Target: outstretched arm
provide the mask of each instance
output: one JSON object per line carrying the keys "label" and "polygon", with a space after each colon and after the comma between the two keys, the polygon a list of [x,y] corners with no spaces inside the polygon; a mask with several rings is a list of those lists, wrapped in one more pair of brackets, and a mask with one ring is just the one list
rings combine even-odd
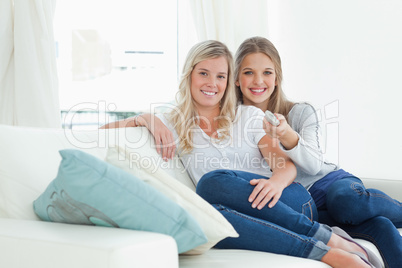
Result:
{"label": "outstretched arm", "polygon": [[100,129],[121,128],[130,127],[135,127],[139,126],[138,123],[138,117],[140,117],[138,114],[137,116],[131,117],[126,119],[113,122],[107,124],[100,127]]}
{"label": "outstretched arm", "polygon": [[274,126],[270,124],[268,126],[267,124],[266,133],[273,138],[278,138],[282,145],[285,149],[289,150],[293,149],[297,145],[299,141],[299,137],[296,132],[291,127],[286,120],[286,119],[283,115],[276,113],[275,115],[278,119],[280,123],[277,127]]}
{"label": "outstretched arm", "polygon": [[269,125],[266,130],[267,134],[274,138],[278,138],[283,151],[290,157],[295,164],[308,174],[315,175],[320,171],[324,162],[324,156],[320,146],[321,135],[320,126],[315,109],[311,105],[305,104],[298,104],[292,109],[296,110],[291,114],[289,114],[289,120],[292,128],[281,114],[276,114],[281,124],[277,127]]}
{"label": "outstretched arm", "polygon": [[160,119],[156,116],[152,114],[146,113],[122,120],[110,123],[105,125],[100,128],[103,129],[115,128],[134,127],[146,127],[151,133],[154,137],[157,152],[162,155],[162,158],[166,161],[173,158],[175,153],[176,147],[174,141],[173,134]]}

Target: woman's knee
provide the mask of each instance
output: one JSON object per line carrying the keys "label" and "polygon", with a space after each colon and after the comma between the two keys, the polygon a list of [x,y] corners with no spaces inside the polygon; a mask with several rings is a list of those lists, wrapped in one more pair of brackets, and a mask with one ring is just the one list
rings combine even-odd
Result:
{"label": "woman's knee", "polygon": [[366,190],[364,186],[360,181],[348,179],[343,179],[333,183],[328,189],[327,196],[327,204],[338,203],[342,202],[351,205],[356,205],[356,202],[359,202],[360,197],[364,196],[366,194]]}
{"label": "woman's knee", "polygon": [[231,170],[214,170],[203,175],[199,181],[196,188],[197,193],[202,192],[212,187],[214,188],[218,186],[218,184],[222,182],[222,177],[224,177],[224,175],[230,174]]}
{"label": "woman's knee", "polygon": [[336,182],[331,185],[328,190],[326,203],[329,213],[337,222],[345,224],[352,224],[354,225],[359,224],[363,221],[366,220],[366,216],[364,216],[366,210],[364,197],[366,192],[364,185],[358,180],[347,179],[343,179]]}
{"label": "woman's knee", "polygon": [[229,170],[216,170],[207,173],[202,176],[198,183],[196,187],[196,193],[209,202],[214,201],[218,197],[220,193],[231,192],[231,187],[229,183],[234,180],[227,180],[235,175],[233,171]]}

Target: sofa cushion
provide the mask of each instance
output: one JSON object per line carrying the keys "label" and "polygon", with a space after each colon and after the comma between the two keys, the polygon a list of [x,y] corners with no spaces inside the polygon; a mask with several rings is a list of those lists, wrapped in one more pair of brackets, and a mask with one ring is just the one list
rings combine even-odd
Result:
{"label": "sofa cushion", "polygon": [[202,255],[196,256],[180,256],[179,261],[179,268],[203,268],[207,267],[232,268],[264,267],[285,268],[332,268],[323,262],[308,259],[258,251],[229,249],[212,249]]}
{"label": "sofa cushion", "polygon": [[97,158],[79,150],[68,149],[60,151],[62,158],[57,177],[52,181],[46,190],[34,203],[34,210],[40,218],[46,221],[116,227],[162,233],[172,236],[176,241],[179,253],[187,251],[199,245],[204,244],[207,240],[201,228],[195,219],[180,206],[155,189],[134,176]]}
{"label": "sofa cushion", "polygon": [[[154,147],[154,139],[147,129],[141,127],[98,130],[88,131],[80,131],[68,129],[49,129],[0,125],[0,217],[31,220],[39,220],[32,208],[32,203],[46,188],[56,176],[61,158],[59,154],[60,149],[74,148],[79,149],[104,160],[109,144],[116,144],[124,148],[135,150],[133,156],[150,157],[160,162],[161,160]],[[195,189],[183,166],[180,161],[176,161],[162,167],[167,173],[192,189]]]}
{"label": "sofa cushion", "polygon": [[146,166],[153,171],[157,169],[162,170],[195,192],[195,186],[185,169],[180,159],[176,156],[167,162],[162,159],[161,155],[157,153],[153,135],[144,127],[138,127],[134,128],[121,128],[115,143],[111,141],[109,142],[109,146],[114,146],[122,148],[129,153],[129,156],[132,161],[139,162],[142,166]]}
{"label": "sofa cushion", "polygon": [[238,237],[237,233],[231,224],[212,206],[189,188],[168,174],[160,166],[154,165],[152,160],[145,161],[145,157],[139,158],[131,156],[132,151],[123,149],[120,147],[109,148],[107,152],[106,161],[128,172],[141,179],[149,185],[161,192],[174,202],[182,207],[192,215],[201,226],[208,239],[208,243],[198,246],[185,254],[199,254],[203,253],[212,247],[221,240],[227,237]]}
{"label": "sofa cushion", "polygon": [[[202,255],[196,256],[189,256],[181,255],[179,259],[179,268],[203,268],[208,267],[231,268],[258,267],[301,268],[330,268],[330,266],[322,262],[314,260],[278,254],[256,251],[232,249],[212,249]],[[355,239],[361,244],[370,249],[377,257],[381,259],[381,255],[375,246],[371,243],[365,240],[359,239]]]}
{"label": "sofa cushion", "polygon": [[72,133],[71,130],[34,128],[0,125],[0,217],[33,220],[40,220],[35,214],[32,207],[32,202],[45,190],[47,186],[56,176],[58,168],[61,158],[58,151],[65,148],[79,148],[102,159],[106,156],[106,147],[101,147],[98,141],[99,137],[106,134],[105,132],[93,131],[89,131]]}
{"label": "sofa cushion", "polygon": [[0,248],[1,252],[0,267],[7,268],[121,268],[148,267],[178,268],[178,255],[176,242],[172,237],[154,232],[136,231],[126,229],[67,224],[39,221],[32,221],[0,218]]}

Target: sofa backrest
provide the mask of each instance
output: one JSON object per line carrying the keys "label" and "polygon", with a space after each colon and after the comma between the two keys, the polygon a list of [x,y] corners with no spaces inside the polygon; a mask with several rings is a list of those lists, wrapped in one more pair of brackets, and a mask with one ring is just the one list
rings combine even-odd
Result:
{"label": "sofa backrest", "polygon": [[109,146],[118,146],[131,149],[132,157],[140,157],[145,161],[149,161],[158,168],[162,168],[168,173],[186,185],[194,190],[194,186],[181,163],[177,158],[169,163],[165,163],[156,151],[153,138],[146,128],[127,128],[86,131],[77,131],[58,129],[49,129],[20,127],[0,125],[0,217],[33,220],[39,220],[33,210],[32,203],[46,188],[52,180],[56,177],[61,158],[58,151],[62,149],[73,148],[80,149],[104,160]]}

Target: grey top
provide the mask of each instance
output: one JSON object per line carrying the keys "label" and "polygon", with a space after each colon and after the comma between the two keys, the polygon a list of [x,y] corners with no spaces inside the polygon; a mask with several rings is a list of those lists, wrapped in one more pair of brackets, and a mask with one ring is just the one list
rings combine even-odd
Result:
{"label": "grey top", "polygon": [[316,111],[310,104],[304,103],[299,103],[294,105],[288,115],[288,123],[297,133],[299,137],[298,143],[292,150],[286,150],[281,144],[281,149],[290,157],[297,167],[297,176],[295,181],[301,183],[307,190],[317,181],[331,172],[340,169],[337,165],[327,162],[324,158],[320,144],[321,134],[320,126]]}

